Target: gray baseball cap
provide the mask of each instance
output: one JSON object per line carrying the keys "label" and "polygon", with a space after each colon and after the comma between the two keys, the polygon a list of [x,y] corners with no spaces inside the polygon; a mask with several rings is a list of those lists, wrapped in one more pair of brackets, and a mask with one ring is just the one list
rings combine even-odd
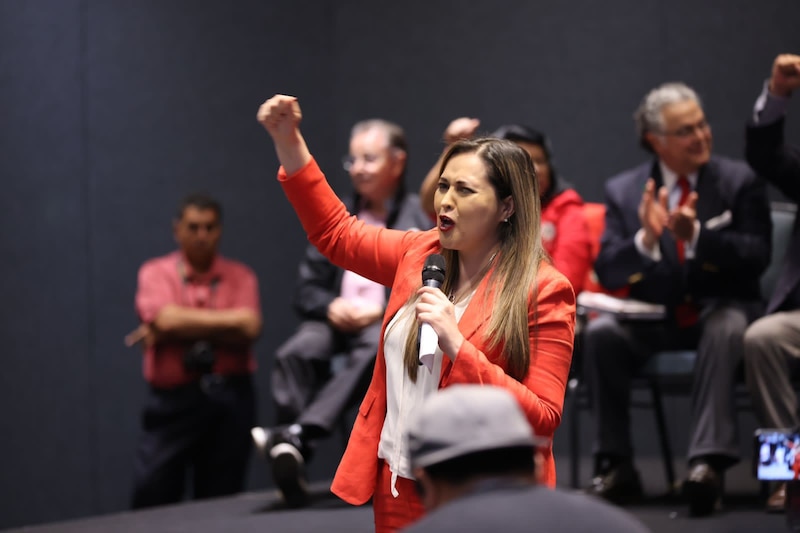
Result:
{"label": "gray baseball cap", "polygon": [[507,448],[528,446],[532,448],[546,444],[549,440],[536,437],[521,408],[511,393],[499,386],[465,385],[452,385],[437,392],[425,401],[420,410],[411,418],[407,434],[412,467],[425,467],[476,452]]}

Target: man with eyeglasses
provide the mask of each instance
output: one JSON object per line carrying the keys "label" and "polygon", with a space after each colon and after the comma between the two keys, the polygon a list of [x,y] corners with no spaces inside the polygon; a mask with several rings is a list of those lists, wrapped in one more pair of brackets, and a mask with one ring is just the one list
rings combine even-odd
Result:
{"label": "man with eyeglasses", "polygon": [[[377,353],[382,319],[388,295],[385,287],[332,264],[310,245],[299,267],[295,301],[295,308],[302,321],[295,333],[277,349],[272,374],[272,392],[276,407],[276,428],[254,427],[252,433],[257,448],[271,462],[274,479],[289,507],[300,507],[308,502],[308,490],[305,477],[305,464],[310,458],[314,441],[329,435],[349,408],[362,398],[369,383],[370,371]],[[348,155],[343,158],[343,167],[350,175],[355,194],[345,201],[349,211],[368,224],[397,229],[429,229],[433,224],[421,208],[418,196],[406,191],[407,142],[402,127],[384,120],[372,119],[357,123],[352,129]],[[331,375],[331,359],[338,354],[346,354],[346,365]]]}
{"label": "man with eyeglasses", "polygon": [[668,83],[651,90],[644,98],[634,116],[641,145],[655,158],[606,181],[606,226],[595,270],[602,285],[611,290],[628,286],[631,298],[664,305],[668,311],[663,321],[625,321],[608,314],[590,321],[584,332],[584,370],[591,389],[596,420],[595,453],[595,476],[588,491],[615,502],[624,503],[642,497],[641,481],[633,463],[629,412],[631,379],[648,358],[662,350],[697,349],[692,396],[688,475],[682,487],[692,516],[708,515],[721,506],[722,473],[740,459],[732,392],[743,351],[743,334],[748,324],[762,312],[759,278],[769,263],[771,251],[771,220],[765,185],[745,163],[711,154],[712,134],[696,92],[683,83]]}

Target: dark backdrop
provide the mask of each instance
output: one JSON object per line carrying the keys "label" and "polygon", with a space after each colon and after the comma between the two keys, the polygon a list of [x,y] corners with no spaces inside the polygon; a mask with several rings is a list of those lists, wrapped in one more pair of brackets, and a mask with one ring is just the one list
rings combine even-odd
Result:
{"label": "dark backdrop", "polygon": [[[0,528],[114,511],[127,507],[139,410],[144,395],[139,353],[123,348],[122,337],[137,324],[132,302],[137,268],[144,260],[172,249],[170,222],[176,203],[187,191],[201,189],[217,195],[227,208],[223,252],[250,264],[260,278],[266,328],[258,346],[261,421],[271,422],[267,375],[274,349],[297,323],[290,310],[295,268],[306,239],[274,181],[277,163],[267,136],[253,118],[260,102],[278,91],[299,96],[304,112],[304,131],[315,154],[337,188],[346,188],[347,178],[338,166],[353,121],[377,115],[405,125],[411,146],[409,180],[415,188],[441,148],[440,134],[451,119],[463,115],[480,117],[487,132],[505,121],[527,122],[551,134],[561,170],[588,200],[601,201],[603,179],[643,158],[633,134],[631,113],[646,90],[663,81],[684,80],[704,97],[718,153],[741,157],[744,122],[776,53],[800,50],[800,3],[793,0],[749,1],[644,0],[547,2],[530,0],[381,2],[363,0],[271,2],[241,1],[0,0],[0,255],[2,371],[0,375],[0,462]],[[331,476],[341,444],[335,440],[315,462],[312,477]],[[249,481],[252,488],[269,486],[267,469],[255,462]],[[789,134],[800,140],[800,113],[795,102]],[[676,433],[677,449],[685,447],[685,434]],[[685,406],[673,415],[679,421],[686,413]]]}

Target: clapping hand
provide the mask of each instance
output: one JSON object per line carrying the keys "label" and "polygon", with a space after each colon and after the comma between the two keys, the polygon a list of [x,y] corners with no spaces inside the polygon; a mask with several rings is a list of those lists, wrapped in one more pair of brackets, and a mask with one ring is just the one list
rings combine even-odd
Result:
{"label": "clapping hand", "polygon": [[669,221],[668,200],[668,193],[665,187],[661,187],[656,193],[655,181],[650,177],[646,183],[638,209],[638,213],[642,229],[644,229],[644,244],[646,248],[651,249],[656,245]]}

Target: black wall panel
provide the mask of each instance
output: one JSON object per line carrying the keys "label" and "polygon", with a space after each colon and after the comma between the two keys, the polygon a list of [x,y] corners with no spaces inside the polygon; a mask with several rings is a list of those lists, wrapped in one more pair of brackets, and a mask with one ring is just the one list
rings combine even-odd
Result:
{"label": "black wall panel", "polygon": [[[265,320],[264,335],[257,345],[260,421],[272,422],[267,378],[273,351],[297,323],[290,310],[296,266],[306,242],[302,230],[274,180],[277,163],[267,135],[254,120],[258,104],[278,91],[299,96],[304,113],[303,129],[313,152],[337,189],[348,190],[348,178],[339,165],[353,122],[377,115],[403,124],[410,139],[409,183],[415,189],[441,149],[441,133],[451,119],[466,115],[480,117],[484,132],[514,120],[543,129],[553,139],[560,169],[589,201],[602,201],[603,179],[644,159],[634,136],[631,115],[646,90],[666,80],[685,80],[704,97],[718,152],[741,158],[744,121],[777,52],[800,51],[800,4],[791,0],[748,1],[643,0],[544,2],[514,0],[480,3],[443,0],[396,3],[361,0],[274,2],[72,0],[0,1],[0,286],[4,303],[0,327],[5,371],[0,375],[0,402],[8,407],[0,423],[0,457],[6,458],[0,482],[0,528],[119,510],[128,506],[133,456],[144,389],[138,352],[123,347],[122,336],[136,325],[133,303],[136,271],[143,260],[173,249],[170,223],[177,202],[187,192],[204,189],[222,199],[226,212],[223,253],[249,263],[260,277]],[[331,476],[341,449],[338,436],[328,441],[310,469],[315,480]],[[265,464],[254,461],[249,486],[260,489],[271,484]],[[682,450],[687,440],[679,427],[687,406],[678,402],[673,417],[675,448]],[[658,452],[649,435],[636,435],[637,448],[647,455]],[[789,137],[800,140],[800,118],[789,121]],[[790,112],[800,117],[797,101]]]}

